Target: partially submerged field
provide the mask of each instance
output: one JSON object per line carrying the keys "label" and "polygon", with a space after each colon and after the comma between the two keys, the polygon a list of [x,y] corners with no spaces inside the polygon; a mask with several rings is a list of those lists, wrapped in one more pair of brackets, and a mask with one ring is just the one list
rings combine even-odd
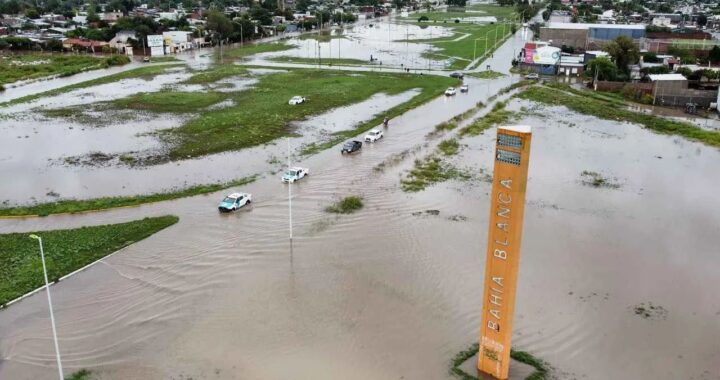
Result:
{"label": "partially submerged field", "polygon": [[0,86],[22,80],[34,79],[57,75],[62,76],[69,76],[87,70],[105,68],[115,65],[120,65],[129,63],[129,59],[124,56],[104,57],[98,57],[91,55],[35,54],[19,55],[6,55],[0,56]]}
{"label": "partially submerged field", "polygon": [[[177,222],[178,218],[174,216],[164,216],[133,221],[126,223],[79,228],[75,229],[36,232],[43,240],[49,281],[55,282],[61,277],[133,243],[143,239]],[[30,237],[31,232],[23,233],[0,234],[0,306],[31,291],[44,285],[43,274],[38,242]]]}

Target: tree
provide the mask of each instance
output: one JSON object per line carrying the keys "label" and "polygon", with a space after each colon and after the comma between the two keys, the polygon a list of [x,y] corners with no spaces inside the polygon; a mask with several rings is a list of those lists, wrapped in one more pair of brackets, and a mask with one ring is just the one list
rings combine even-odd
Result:
{"label": "tree", "polygon": [[692,75],[692,70],[687,67],[680,67],[676,72],[688,78]]}
{"label": "tree", "polygon": [[35,8],[27,8],[25,12],[25,16],[30,19],[38,19],[40,16],[38,10]]}
{"label": "tree", "polygon": [[548,21],[551,15],[551,12],[549,10],[545,10],[542,14],[542,17],[544,21]]}
{"label": "tree", "polygon": [[588,65],[587,75],[598,80],[612,81],[616,79],[618,74],[618,69],[616,65],[606,57],[599,57],[592,60]]}
{"label": "tree", "polygon": [[90,23],[95,23],[100,21],[100,19],[96,12],[94,3],[90,3],[88,7],[87,16],[87,22]]}
{"label": "tree", "polygon": [[609,53],[618,69],[625,74],[629,74],[629,65],[634,64],[639,61],[639,51],[632,39],[626,36],[619,36],[605,47],[605,51]]}
{"label": "tree", "polygon": [[0,2],[0,13],[4,14],[15,15],[19,14],[21,11],[21,7],[18,1],[16,0],[9,0],[5,2]]}
{"label": "tree", "polygon": [[232,33],[234,29],[231,21],[223,14],[217,11],[212,11],[208,12],[207,21],[207,29],[214,32],[218,36],[223,39],[228,37]]}
{"label": "tree", "polygon": [[701,14],[697,17],[697,21],[696,22],[698,26],[702,26],[704,27],[707,23],[707,17],[705,14]]}
{"label": "tree", "polygon": [[467,0],[447,0],[447,4],[450,6],[461,7],[465,7],[467,2]]}
{"label": "tree", "polygon": [[720,47],[716,45],[709,51],[709,55],[708,57],[711,63],[712,62],[720,62]]}

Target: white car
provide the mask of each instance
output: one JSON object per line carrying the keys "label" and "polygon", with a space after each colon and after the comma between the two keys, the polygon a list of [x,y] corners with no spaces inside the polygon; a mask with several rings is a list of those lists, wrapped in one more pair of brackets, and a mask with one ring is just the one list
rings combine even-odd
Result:
{"label": "white car", "polygon": [[452,96],[456,95],[456,89],[454,87],[450,87],[445,91],[445,95],[448,96]]}
{"label": "white car", "polygon": [[380,130],[374,129],[370,131],[365,135],[364,140],[367,142],[375,142],[384,137],[384,133]]}
{"label": "white car", "polygon": [[304,97],[300,96],[295,96],[291,98],[288,103],[290,105],[295,105],[300,104],[305,102],[306,100]]}
{"label": "white car", "polygon": [[228,212],[237,210],[242,207],[246,205],[251,203],[252,199],[252,195],[247,193],[234,193],[230,194],[220,202],[218,208],[220,212]]}
{"label": "white car", "polygon": [[467,84],[463,84],[460,89],[461,93],[467,93],[469,90],[469,86]]}
{"label": "white car", "polygon": [[300,167],[292,167],[287,170],[282,177],[282,183],[293,183],[309,175],[309,169]]}

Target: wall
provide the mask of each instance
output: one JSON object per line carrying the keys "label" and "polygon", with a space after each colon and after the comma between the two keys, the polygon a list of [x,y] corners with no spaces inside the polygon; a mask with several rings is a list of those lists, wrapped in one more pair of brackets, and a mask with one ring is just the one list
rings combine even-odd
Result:
{"label": "wall", "polygon": [[548,41],[552,40],[552,46],[558,47],[562,47],[562,45],[571,46],[577,49],[585,49],[587,41],[587,30],[579,29],[552,29],[545,27],[540,27],[540,39],[543,41]]}

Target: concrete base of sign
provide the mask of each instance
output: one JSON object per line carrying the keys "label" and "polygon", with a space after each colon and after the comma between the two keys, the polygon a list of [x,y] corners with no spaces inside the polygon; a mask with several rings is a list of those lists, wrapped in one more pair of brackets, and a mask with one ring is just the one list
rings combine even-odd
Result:
{"label": "concrete base of sign", "polygon": [[[524,380],[535,372],[535,368],[529,365],[517,361],[511,358],[509,373],[509,380]],[[494,380],[495,378],[491,376],[478,373],[477,366],[477,354],[476,354],[464,362],[459,368],[469,375],[477,376],[479,380]]]}

